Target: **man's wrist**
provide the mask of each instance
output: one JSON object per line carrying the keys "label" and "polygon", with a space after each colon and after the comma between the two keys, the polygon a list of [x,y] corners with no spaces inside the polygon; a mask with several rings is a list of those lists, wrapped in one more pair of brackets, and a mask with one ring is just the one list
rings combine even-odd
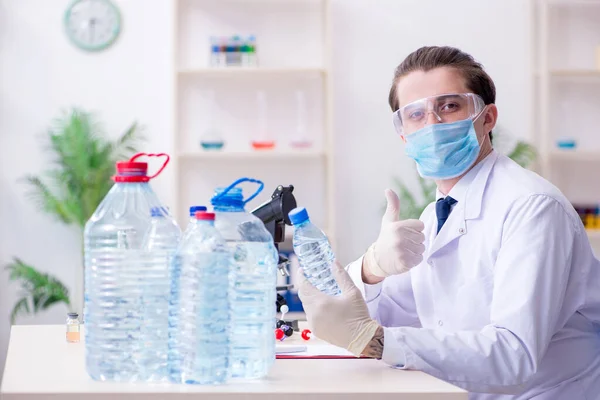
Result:
{"label": "man's wrist", "polygon": [[363,356],[372,358],[381,359],[383,354],[384,344],[384,331],[382,326],[378,326],[373,337],[370,341],[365,348],[362,353]]}
{"label": "man's wrist", "polygon": [[363,258],[361,270],[361,276],[363,283],[373,285],[378,283],[384,280],[384,278],[375,275],[370,272],[370,267],[373,267],[373,264],[376,263],[374,256],[374,245],[372,245],[365,254]]}

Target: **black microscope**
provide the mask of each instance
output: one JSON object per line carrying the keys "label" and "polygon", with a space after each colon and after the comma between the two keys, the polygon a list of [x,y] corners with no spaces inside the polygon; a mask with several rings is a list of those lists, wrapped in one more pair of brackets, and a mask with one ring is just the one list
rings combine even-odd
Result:
{"label": "black microscope", "polygon": [[[279,252],[279,244],[284,242],[285,238],[285,225],[291,226],[292,224],[287,214],[297,206],[296,199],[292,193],[294,189],[293,185],[285,186],[279,185],[273,193],[270,200],[264,203],[251,212],[262,221],[273,238],[276,249]],[[288,258],[279,253],[278,270],[284,276],[289,276],[289,269],[288,271],[289,262]],[[286,305],[285,299],[281,294],[277,293],[276,308],[277,312],[280,312],[282,306]],[[278,292],[288,290],[293,288],[292,284],[275,287]],[[297,321],[292,321],[290,325],[297,331]],[[278,325],[283,321],[279,321]]]}

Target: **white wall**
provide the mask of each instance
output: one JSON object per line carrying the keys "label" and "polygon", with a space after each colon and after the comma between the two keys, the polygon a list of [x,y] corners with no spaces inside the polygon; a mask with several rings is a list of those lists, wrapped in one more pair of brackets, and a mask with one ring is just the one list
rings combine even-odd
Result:
{"label": "white wall", "polygon": [[499,123],[505,133],[521,138],[529,137],[530,87],[530,17],[529,2],[522,0],[457,0],[448,2],[439,0],[380,0],[373,2],[362,0],[339,0],[334,2],[334,43],[336,47],[334,60],[336,153],[337,189],[339,203],[336,232],[343,236],[338,241],[338,252],[346,261],[359,256],[377,237],[380,217],[385,200],[383,193],[394,175],[416,183],[413,162],[404,155],[401,140],[395,135],[387,99],[394,68],[412,51],[423,45],[453,45],[470,53],[484,65],[496,84],[499,113]]}
{"label": "white wall", "polygon": [[[48,159],[42,151],[42,140],[50,121],[64,108],[77,106],[96,111],[110,134],[118,135],[135,120],[143,124],[148,138],[147,148],[170,151],[172,63],[172,26],[171,3],[167,1],[153,1],[151,6],[144,0],[116,0],[123,14],[124,23],[122,35],[111,49],[99,54],[83,53],[69,43],[63,31],[62,18],[70,0],[2,0],[0,6],[0,194],[0,266],[4,266],[13,256],[18,256],[40,269],[51,272],[72,288],[74,270],[80,267],[80,246],[77,228],[63,226],[33,208],[33,204],[24,195],[24,186],[15,182],[25,174],[42,172]],[[16,287],[8,285],[6,271],[0,272],[0,375],[2,371],[9,330],[8,316],[16,297]],[[63,323],[66,308],[57,307],[24,323]],[[154,185],[169,202],[169,170]]]}
{"label": "white wall", "polygon": [[[114,0],[123,11],[124,29],[118,42],[107,51],[93,55],[82,53],[68,43],[62,29],[62,15],[70,0],[0,0],[0,189],[0,265],[5,265],[12,256],[19,256],[41,269],[52,273],[72,287],[74,268],[80,268],[78,234],[75,228],[67,228],[36,211],[24,195],[24,187],[15,181],[24,174],[41,172],[48,160],[42,151],[40,139],[50,121],[63,107],[78,106],[97,111],[111,134],[118,134],[135,119],[142,123],[149,138],[148,149],[170,151],[172,88],[172,7],[168,1],[120,0]],[[376,238],[383,199],[383,189],[389,185],[394,174],[413,179],[413,168],[393,130],[386,100],[393,69],[409,52],[424,44],[451,44],[472,53],[485,65],[497,84],[500,121],[506,131],[520,137],[527,137],[530,95],[528,83],[530,55],[528,2],[521,0],[457,0],[450,2],[427,0],[333,0],[334,36],[334,88],[336,152],[338,255],[344,262],[358,256]],[[8,285],[6,272],[0,272],[0,376],[2,371],[9,330],[8,315],[16,297],[16,287]],[[66,309],[57,307],[44,314],[21,323],[62,323]],[[169,170],[154,185],[165,202],[172,202]]]}

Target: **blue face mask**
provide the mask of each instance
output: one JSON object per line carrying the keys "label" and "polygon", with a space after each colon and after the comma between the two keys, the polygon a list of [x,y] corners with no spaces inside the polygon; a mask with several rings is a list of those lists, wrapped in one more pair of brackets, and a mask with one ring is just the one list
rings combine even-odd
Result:
{"label": "blue face mask", "polygon": [[406,154],[416,162],[418,171],[423,178],[440,179],[449,179],[457,177],[465,173],[475,162],[478,156],[480,148],[475,129],[471,119],[468,119],[450,123],[431,124],[411,134],[406,136]]}

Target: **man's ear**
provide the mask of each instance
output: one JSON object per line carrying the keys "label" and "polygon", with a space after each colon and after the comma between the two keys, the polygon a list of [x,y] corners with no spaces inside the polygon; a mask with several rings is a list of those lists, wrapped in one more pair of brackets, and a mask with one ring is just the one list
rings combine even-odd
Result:
{"label": "man's ear", "polygon": [[489,104],[485,112],[483,122],[484,132],[485,130],[486,134],[493,130],[496,125],[497,120],[498,116],[498,110],[495,104]]}

